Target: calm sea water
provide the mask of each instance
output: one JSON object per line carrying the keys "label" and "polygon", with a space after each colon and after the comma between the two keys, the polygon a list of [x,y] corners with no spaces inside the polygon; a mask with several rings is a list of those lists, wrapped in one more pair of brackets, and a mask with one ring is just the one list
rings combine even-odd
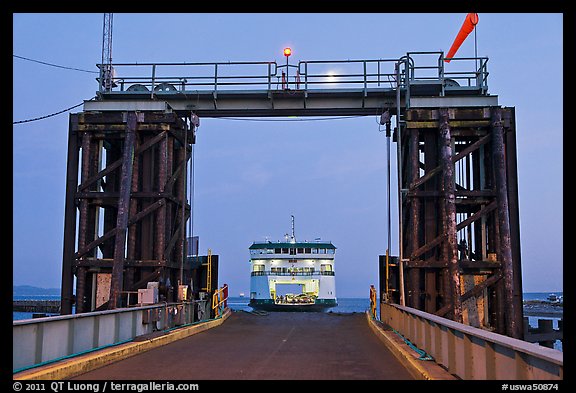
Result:
{"label": "calm sea water", "polygon": [[[369,297],[364,298],[337,298],[338,305],[327,312],[342,313],[363,313],[369,309],[370,304]],[[538,319],[552,319],[554,329],[558,329],[558,321],[564,317],[560,313],[552,315],[546,312],[541,315],[528,316],[530,326],[534,327],[538,326]],[[228,306],[233,310],[242,310],[251,311],[252,309],[248,304],[250,298],[244,297],[230,297],[228,301]],[[547,300],[550,292],[534,292],[522,294],[525,301],[530,300]],[[12,300],[42,299],[47,300],[58,300],[60,297],[56,295],[54,296],[14,296]],[[13,320],[32,319],[32,313],[18,312],[13,312]],[[562,351],[562,343],[558,340],[555,344],[555,349]],[[563,296],[563,292],[551,292],[559,296]],[[539,310],[548,311],[545,309],[539,308]]]}

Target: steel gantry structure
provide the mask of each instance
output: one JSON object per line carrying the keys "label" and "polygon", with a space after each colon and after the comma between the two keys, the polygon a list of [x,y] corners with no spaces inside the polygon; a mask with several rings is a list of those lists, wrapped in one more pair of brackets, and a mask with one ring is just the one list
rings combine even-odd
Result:
{"label": "steel gantry structure", "polygon": [[[106,81],[108,65],[100,65],[98,97],[84,102],[83,112],[70,115],[68,173],[62,295],[64,311],[69,312],[74,301],[79,312],[93,309],[96,304],[121,305],[116,293],[136,289],[152,279],[177,281],[183,265],[185,232],[183,224],[191,214],[185,191],[186,166],[199,117],[237,117],[379,115],[396,118],[393,138],[398,149],[399,241],[398,257],[386,259],[386,278],[380,289],[380,298],[516,337],[521,336],[522,312],[514,108],[499,107],[497,96],[488,94],[487,57],[452,58],[448,70],[443,52],[409,52],[403,57],[392,59],[325,61],[299,61],[288,76],[276,62],[252,62],[112,64],[115,74],[111,84]],[[111,293],[97,303],[91,293]],[[72,298],[74,274],[76,278],[76,299]]]}

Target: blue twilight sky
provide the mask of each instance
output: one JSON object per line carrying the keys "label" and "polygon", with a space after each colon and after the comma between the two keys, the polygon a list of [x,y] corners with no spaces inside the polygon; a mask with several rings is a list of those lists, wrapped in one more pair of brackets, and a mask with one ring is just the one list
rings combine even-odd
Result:
{"label": "blue twilight sky", "polygon": [[[209,248],[220,257],[220,284],[229,283],[232,295],[249,291],[249,247],[253,241],[282,239],[291,229],[290,215],[295,215],[297,239],[330,239],[336,246],[337,296],[342,297],[368,296],[369,284],[378,284],[378,256],[386,250],[386,140],[373,116],[324,121],[261,122],[202,118],[195,148],[194,234],[199,236],[201,255]],[[292,64],[302,60],[387,59],[400,57],[409,51],[447,51],[465,18],[465,13],[382,14],[378,13],[326,14],[114,14],[113,62],[173,62],[274,61],[283,64],[282,48],[292,46]],[[499,105],[516,107],[523,291],[563,291],[563,14],[479,13],[477,32],[478,55],[489,57],[489,93],[499,96]],[[67,112],[47,119],[13,125],[13,285],[60,287],[62,257],[68,118]],[[74,14],[13,14],[13,55],[94,72],[101,59],[103,13]],[[13,57],[13,120],[17,121],[39,117],[63,110],[93,97],[97,89],[96,74],[47,66]],[[456,55],[474,56],[474,34],[470,35]],[[396,237],[397,215],[392,216],[392,237]],[[391,252],[398,253],[395,240]]]}

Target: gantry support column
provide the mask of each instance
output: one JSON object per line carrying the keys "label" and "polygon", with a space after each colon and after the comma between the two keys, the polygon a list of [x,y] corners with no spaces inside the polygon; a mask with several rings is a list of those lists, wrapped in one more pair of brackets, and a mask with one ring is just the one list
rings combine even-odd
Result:
{"label": "gantry support column", "polygon": [[[185,283],[190,279],[191,264],[183,258],[186,222],[190,216],[190,207],[186,198],[186,168],[195,138],[188,117],[167,111],[115,111],[93,112],[89,111],[70,115],[70,123],[62,282],[63,313],[71,313],[75,300],[77,313],[116,308],[135,303],[137,297],[132,295],[130,304],[122,292],[134,292],[147,286],[148,282],[159,281],[161,301],[175,301],[167,285],[168,278],[173,289],[178,281]],[[76,299],[72,297],[74,276],[76,276]],[[99,167],[105,160],[105,168]],[[76,214],[79,224],[76,230]]]}
{"label": "gantry support column", "polygon": [[462,312],[460,294],[460,274],[458,262],[457,247],[456,222],[455,188],[454,175],[454,165],[452,159],[453,154],[452,149],[452,141],[450,133],[448,108],[439,108],[440,147],[440,161],[442,166],[443,174],[441,184],[444,199],[445,213],[443,221],[444,234],[448,237],[445,245],[446,255],[448,262],[449,282],[452,305],[453,321],[462,322]]}
{"label": "gantry support column", "polygon": [[[409,239],[411,240],[407,247],[410,247],[410,254],[414,253],[419,248],[420,226],[420,200],[419,196],[412,194],[409,199],[410,204],[409,208],[411,225],[409,229],[410,233]],[[408,163],[410,177],[407,179],[409,185],[418,179],[420,170],[419,147],[419,129],[411,129],[407,134],[409,138],[409,148],[408,152],[409,158],[409,165]],[[417,267],[409,269],[408,274],[409,280],[408,291],[408,305],[411,307],[421,309],[420,289],[421,269]]]}
{"label": "gantry support column", "polygon": [[133,168],[135,135],[137,126],[137,114],[134,112],[127,112],[126,128],[120,178],[120,193],[118,203],[118,208],[115,240],[111,282],[110,291],[110,298],[109,309],[120,307],[121,293],[123,289],[124,271],[124,265],[126,241],[130,203],[130,197],[132,185],[132,174]]}
{"label": "gantry support column", "polygon": [[76,207],[74,198],[78,180],[78,168],[79,152],[77,128],[75,126],[70,116],[69,123],[67,165],[66,184],[65,211],[63,249],[62,279],[61,288],[61,315],[72,314],[72,305],[74,304],[73,291],[73,284],[74,278],[73,265],[75,246],[76,222]]}
{"label": "gantry support column", "polygon": [[517,322],[522,319],[514,301],[514,269],[512,257],[510,219],[508,200],[508,194],[506,172],[506,163],[503,126],[501,108],[494,106],[491,110],[491,122],[493,146],[492,152],[493,154],[496,194],[496,198],[499,212],[497,221],[499,236],[499,251],[501,260],[504,283],[504,296],[508,301],[505,302],[506,306],[505,316],[506,324],[506,334],[515,338],[519,338],[522,336],[523,326]]}
{"label": "gantry support column", "polygon": [[[401,203],[406,216],[402,221],[403,246],[402,251],[407,261],[408,274],[406,278],[410,306],[473,326],[491,329],[499,333],[515,337],[520,333],[517,328],[522,325],[520,253],[515,152],[513,111],[508,108],[476,107],[442,108],[414,108],[406,111],[406,127],[399,150],[403,151],[403,165],[399,166],[399,177],[408,180],[405,185],[408,191]],[[425,292],[419,297],[415,294],[423,288]]]}

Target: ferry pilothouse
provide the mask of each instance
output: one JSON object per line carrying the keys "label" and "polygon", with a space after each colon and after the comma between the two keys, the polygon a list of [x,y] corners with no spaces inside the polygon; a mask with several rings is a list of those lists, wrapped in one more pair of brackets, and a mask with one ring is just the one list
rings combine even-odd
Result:
{"label": "ferry pilothouse", "polygon": [[270,311],[320,311],[337,306],[335,287],[335,276],[334,261],[336,248],[330,241],[296,241],[294,234],[294,227],[292,223],[292,236],[285,235],[285,241],[276,241],[255,242],[249,247],[251,268],[250,299],[249,305],[255,309]]}

